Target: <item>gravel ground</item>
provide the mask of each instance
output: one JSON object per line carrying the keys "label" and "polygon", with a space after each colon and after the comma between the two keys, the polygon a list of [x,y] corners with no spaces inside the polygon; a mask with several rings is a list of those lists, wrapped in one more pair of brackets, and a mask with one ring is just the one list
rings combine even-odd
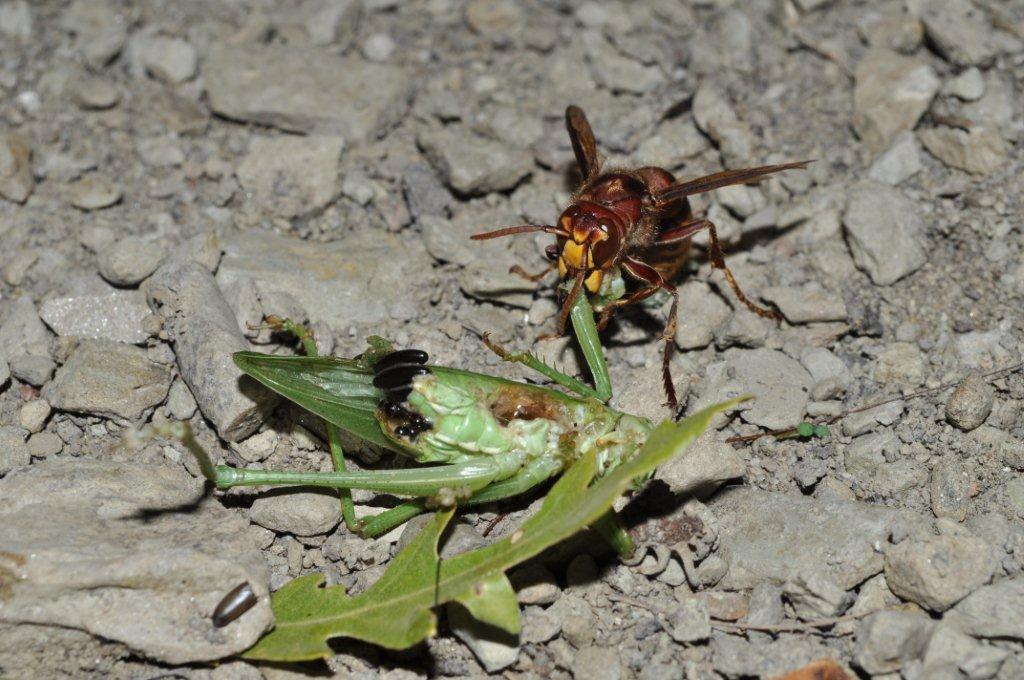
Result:
{"label": "gravel ground", "polygon": [[[567,203],[576,177],[561,115],[569,102],[586,109],[609,165],[660,165],[688,178],[724,168],[814,158],[811,168],[699,197],[695,204],[718,224],[735,274],[751,297],[777,306],[786,319],[778,325],[743,309],[699,253],[685,273],[673,368],[688,411],[742,390],[759,398],[705,441],[693,466],[667,466],[627,510],[642,552],[623,564],[585,535],[516,571],[524,622],[520,640],[492,639],[458,612],[447,613],[439,637],[400,655],[342,641],[326,666],[339,677],[676,678],[775,677],[827,656],[856,678],[1024,678],[1024,375],[984,375],[1022,361],[1024,4],[1017,0],[578,2],[574,0],[355,0],[160,2],[2,0],[0,12],[0,673],[7,677],[294,678],[325,667],[259,667],[232,659],[271,624],[267,594],[298,574],[323,571],[331,582],[363,589],[378,576],[416,523],[373,542],[346,533],[334,500],[319,493],[268,494],[244,490],[204,498],[195,467],[177,442],[157,440],[133,451],[121,445],[127,430],[145,423],[188,419],[205,446],[228,463],[308,470],[329,469],[317,423],[239,380],[232,351],[293,352],[281,337],[255,327],[270,312],[310,322],[325,350],[353,356],[371,333],[427,350],[438,362],[522,378],[481,346],[479,332],[524,349],[556,323],[554,295],[506,273],[513,263],[539,270],[548,236],[469,242],[469,233],[524,222],[550,223]],[[661,420],[660,333],[666,298],[620,315],[607,334],[616,406]],[[445,551],[474,548],[491,522],[501,536],[535,506],[537,495],[461,520]],[[732,447],[721,440],[830,416],[894,396],[898,399],[845,418],[823,440],[761,439]],[[247,579],[261,602],[232,626],[213,630],[207,617],[222,595]],[[580,366],[570,343],[537,344],[540,354],[571,371]],[[695,477],[706,481],[700,500],[673,494]],[[380,511],[382,500],[359,493],[363,512]],[[921,397],[907,395],[948,383],[957,386]],[[839,616],[833,627],[803,625]]]}

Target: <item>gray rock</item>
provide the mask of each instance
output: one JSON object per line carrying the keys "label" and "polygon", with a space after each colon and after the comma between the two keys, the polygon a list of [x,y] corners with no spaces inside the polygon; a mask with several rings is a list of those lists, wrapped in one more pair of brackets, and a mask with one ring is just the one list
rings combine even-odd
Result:
{"label": "gray rock", "polygon": [[74,207],[87,211],[97,210],[111,206],[119,202],[122,197],[122,190],[108,178],[98,174],[90,174],[72,183],[68,188],[69,200]]}
{"label": "gray rock", "polygon": [[45,399],[34,399],[25,403],[19,411],[19,424],[31,433],[37,433],[42,430],[52,411],[50,406]]}
{"label": "gray rock", "polygon": [[719,88],[709,78],[702,82],[695,95],[693,102],[693,113],[697,126],[717,143],[728,166],[739,167],[753,157],[757,144],[756,139],[748,124],[737,117],[736,108]]}
{"label": "gray rock", "polygon": [[904,342],[893,342],[876,357],[872,375],[873,379],[883,385],[896,384],[905,387],[911,387],[919,385],[924,381],[926,364],[925,357],[915,344]]}
{"label": "gray rock", "polygon": [[47,356],[20,354],[10,358],[8,362],[10,374],[21,381],[37,387],[45,384],[52,376],[56,368],[56,363]]}
{"label": "gray rock", "polygon": [[88,75],[74,81],[71,87],[71,95],[77,105],[88,110],[101,110],[108,109],[116,105],[120,100],[120,93],[115,85],[107,79],[98,76]]}
{"label": "gray rock", "polygon": [[494,259],[481,260],[477,259],[463,268],[459,274],[459,284],[463,292],[476,299],[495,302],[505,305],[526,309],[530,308],[537,285],[508,271],[508,267],[497,266]]}
{"label": "gray rock", "polygon": [[847,473],[851,475],[859,482],[870,485],[873,478],[879,474],[888,459],[892,459],[899,455],[900,447],[900,442],[891,431],[887,431],[859,436],[848,445],[844,454],[844,465]]}
{"label": "gray rock", "polygon": [[603,678],[609,680],[618,680],[623,676],[622,665],[618,653],[614,648],[602,646],[589,645],[578,650],[573,660],[571,671],[574,679],[581,680],[596,678]]}
{"label": "gray rock", "polygon": [[744,475],[746,467],[743,459],[733,447],[718,440],[717,433],[709,432],[701,436],[683,453],[671,459],[657,470],[656,477],[666,483],[673,493],[700,496],[708,495],[724,482]]}
{"label": "gray rock", "polygon": [[710,638],[711,630],[709,614],[705,601],[694,597],[683,599],[678,605],[672,607],[666,614],[667,631],[673,640],[680,643],[691,643]]}
{"label": "gray rock", "polygon": [[488,673],[495,673],[515,663],[519,655],[519,642],[517,637],[495,627],[483,623],[475,619],[463,606],[453,603],[446,607],[448,623],[454,635],[467,646]]}
{"label": "gray rock", "polygon": [[849,202],[843,219],[848,241],[855,263],[868,274],[876,285],[890,285],[920,268],[927,258],[920,240],[924,230],[924,223],[918,213],[917,206],[891,187],[875,182],[860,182],[850,190]]}
{"label": "gray rock", "polygon": [[[246,521],[210,498],[204,500],[202,484],[177,467],[136,465],[84,459],[69,461],[47,460],[0,481],[0,494],[5,499],[0,514],[0,542],[9,556],[13,579],[0,614],[2,622],[76,629],[129,646],[138,655],[168,664],[204,662],[237,654],[251,646],[272,623],[267,587],[267,571],[261,555],[245,533]],[[211,611],[228,591],[247,581],[259,598],[255,607],[225,628],[215,628],[210,620]]]}
{"label": "gray rock", "polygon": [[33,31],[33,25],[32,14],[28,3],[24,0],[14,0],[0,5],[0,33],[8,36],[26,41],[32,37]]}
{"label": "gray rock", "polygon": [[803,620],[812,620],[833,617],[842,611],[847,603],[846,591],[835,580],[832,575],[815,565],[805,564],[796,574],[783,585],[783,593],[797,617]]}
{"label": "gray rock", "polygon": [[99,270],[101,275],[112,284],[120,286],[135,286],[155,271],[165,255],[165,250],[155,243],[138,237],[129,236],[118,241],[99,255]]}
{"label": "gray rock", "polygon": [[49,356],[49,347],[50,335],[41,321],[31,300],[28,296],[23,296],[14,300],[6,316],[0,324],[0,357],[11,357],[20,354],[27,354],[43,356]]}
{"label": "gray rock", "polygon": [[946,615],[944,620],[970,635],[984,638],[1009,638],[1017,640],[1024,640],[1024,577],[1016,576],[978,589],[954,606]]}
{"label": "gray rock", "polygon": [[970,431],[982,425],[992,411],[994,400],[994,388],[977,373],[970,373],[960,384],[950,396],[946,404],[945,411],[946,418],[950,423],[964,431]]}
{"label": "gray rock", "polygon": [[229,118],[273,126],[288,131],[340,134],[353,143],[367,142],[405,117],[412,82],[407,73],[398,67],[371,63],[351,57],[339,57],[318,50],[262,45],[257,47],[224,47],[213,50],[203,65],[203,75],[211,106],[214,111]]}
{"label": "gray rock", "polygon": [[766,583],[759,583],[752,589],[748,603],[748,611],[743,621],[748,624],[760,626],[779,624],[785,619],[786,615],[782,598],[782,588],[777,585]]}
{"label": "gray rock", "polygon": [[755,677],[760,678],[776,678],[818,659],[835,655],[822,642],[813,638],[788,638],[780,639],[764,644],[753,644],[741,637],[717,632],[712,634],[710,647],[715,671],[731,679]]}
{"label": "gray rock", "polygon": [[[563,592],[562,596],[546,611],[561,623],[561,632],[564,639],[578,649],[582,648],[592,643],[595,637],[595,629],[597,617],[593,609],[585,599],[571,592]],[[586,582],[591,583],[596,580],[596,576]],[[567,572],[567,581],[572,584]]]}
{"label": "gray rock", "polygon": [[1024,519],[1024,478],[1018,477],[1014,477],[1007,482],[1005,486],[1005,491],[1009,509],[1019,517]]}
{"label": "gray rock", "polygon": [[897,133],[913,129],[930,104],[940,85],[940,81],[926,61],[915,57],[905,57],[884,48],[871,48],[856,66],[855,77],[853,125],[858,136],[872,152],[877,154],[889,146]]}
{"label": "gray rock", "polygon": [[869,179],[884,183],[893,186],[898,185],[917,174],[923,167],[920,155],[920,148],[914,133],[907,131],[897,133],[888,149],[875,158],[867,174]]}
{"label": "gray rock", "polygon": [[[287,293],[308,312],[311,323],[324,323],[337,330],[348,329],[353,324],[378,324],[385,317],[408,321],[420,314],[415,290],[425,285],[424,276],[410,277],[409,271],[430,272],[429,258],[421,245],[415,240],[376,231],[362,230],[334,243],[317,243],[252,231],[241,234],[225,243],[225,254],[217,275],[217,283],[225,290],[246,278],[254,282],[262,296],[269,293]],[[394,258],[394,252],[402,252],[402,258]]]}
{"label": "gray rock", "polygon": [[311,43],[315,45],[326,45],[337,44],[341,49],[349,44],[359,27],[363,2],[356,0],[310,0],[297,6],[288,6],[287,17],[296,17],[307,34]]}
{"label": "gray rock", "polygon": [[45,458],[60,453],[63,449],[64,443],[60,436],[51,432],[38,432],[30,437],[28,441],[29,452],[33,458]]}
{"label": "gray rock", "polygon": [[963,521],[967,514],[973,480],[971,475],[962,461],[948,454],[932,469],[932,478],[929,487],[932,498],[932,513],[937,517],[945,517],[959,521]]}
{"label": "gray rock", "polygon": [[924,613],[892,610],[884,610],[876,613],[864,619],[856,626],[855,635],[854,661],[860,667],[872,675],[896,672],[911,661],[922,657],[932,631],[933,623]]}
{"label": "gray rock", "polygon": [[161,135],[157,136],[139,138],[136,143],[136,150],[143,163],[147,166],[157,168],[176,167],[182,165],[186,158],[184,153],[176,141],[169,137]]}
{"label": "gray rock", "polygon": [[146,341],[150,334],[144,330],[144,321],[151,313],[145,302],[145,296],[137,291],[119,291],[106,295],[88,295],[49,299],[42,304],[39,315],[60,337],[75,337],[85,339],[99,339],[132,344],[140,344]]}
{"label": "gray rock", "polygon": [[341,519],[341,509],[337,494],[320,490],[298,492],[288,489],[266,493],[253,502],[249,512],[250,521],[273,531],[301,536],[314,536],[328,533],[336,527]]}
{"label": "gray rock", "polygon": [[32,193],[35,183],[31,165],[32,151],[26,140],[16,133],[8,133],[0,136],[0,197],[18,203],[24,203]]}
{"label": "gray rock", "polygon": [[1008,156],[1005,144],[999,131],[987,128],[972,128],[968,131],[947,127],[939,127],[920,131],[920,139],[927,150],[948,166],[961,169],[974,174],[990,175],[1008,162]]}
{"label": "gray rock", "polygon": [[678,348],[685,350],[705,347],[711,343],[717,330],[729,319],[731,311],[727,304],[702,281],[688,280],[680,289],[679,321],[675,338]]}
{"label": "gray rock", "polygon": [[513,36],[517,36],[523,29],[524,19],[522,10],[518,3],[506,1],[482,0],[471,0],[466,4],[465,11],[466,24],[477,34],[483,37],[495,45],[503,46],[508,44]]}
{"label": "gray rock", "polygon": [[10,379],[11,375],[7,361],[0,355],[0,392]]}
{"label": "gray rock", "polygon": [[177,420],[186,421],[190,419],[195,413],[198,407],[196,402],[187,384],[183,381],[179,379],[174,381],[169,391],[167,402],[167,406],[171,416]]}
{"label": "gray rock", "polygon": [[451,126],[422,133],[417,138],[418,143],[427,158],[447,185],[461,195],[479,195],[510,189],[531,172],[533,167],[532,155],[526,150],[509,147],[499,142],[485,138],[467,129]]}
{"label": "gray rock", "polygon": [[878,11],[867,11],[861,15],[857,22],[858,31],[868,44],[874,47],[884,47],[904,53],[913,53],[921,44],[924,32],[922,24],[918,18],[901,7],[894,7]]}
{"label": "gray rock", "polygon": [[787,287],[770,287],[761,292],[761,297],[767,301],[775,304],[790,323],[803,323],[825,321],[844,321],[847,317],[847,309],[842,297],[837,293],[825,290],[814,285],[801,288]]}
{"label": "gray rock", "polygon": [[638,94],[646,94],[658,88],[665,80],[664,73],[655,65],[646,65],[624,55],[607,41],[600,33],[587,31],[582,34],[582,40],[587,61],[592,76],[599,85],[611,91]]}
{"label": "gray rock", "polygon": [[800,422],[804,415],[812,382],[811,377],[797,361],[776,350],[764,348],[752,350],[730,350],[725,357],[734,370],[736,382],[742,387],[742,391],[756,396],[751,406],[740,413],[745,421],[770,429],[794,427]]}
{"label": "gray rock", "polygon": [[985,83],[981,71],[975,67],[970,67],[955,77],[946,82],[942,87],[942,93],[954,96],[965,101],[976,101],[984,95],[985,91]]}
{"label": "gray rock", "polygon": [[425,163],[414,163],[405,169],[403,176],[403,185],[405,196],[410,213],[414,218],[419,219],[425,216],[444,217],[453,198],[438,178],[436,173],[431,166]]}
{"label": "gray rock", "polygon": [[980,539],[970,536],[955,536],[941,535],[917,539],[909,539],[889,548],[885,557],[885,570],[886,580],[892,592],[903,599],[911,601],[933,611],[944,611],[990,580],[996,567],[987,544]]}
{"label": "gray rock", "polygon": [[170,375],[166,368],[149,360],[145,350],[125,344],[106,341],[88,340],[81,343],[42,391],[42,395],[57,410],[109,417],[135,422],[151,408],[164,400],[170,385]]}
{"label": "gray rock", "polygon": [[820,347],[813,347],[802,350],[800,357],[800,362],[810,374],[814,382],[811,391],[812,397],[817,400],[829,399],[835,397],[844,392],[852,380],[852,375],[842,360],[826,348]]}
{"label": "gray rock", "polygon": [[[265,430],[239,442],[232,444],[231,448],[245,460],[250,463],[263,461],[275,451],[279,438],[277,433],[273,430]],[[185,384],[181,383],[186,389]]]}
{"label": "gray rock", "polygon": [[164,82],[174,85],[182,83],[194,77],[197,71],[198,57],[196,50],[191,44],[179,38],[140,35],[132,39],[130,46],[134,62],[143,70]]}
{"label": "gray rock", "polygon": [[919,14],[927,36],[936,50],[949,61],[961,66],[975,65],[980,66],[986,65],[993,60],[999,50],[992,38],[993,30],[986,11],[982,7],[976,6],[967,0],[926,0]]}
{"label": "gray rock", "polygon": [[341,137],[316,136],[305,137],[287,135],[275,137],[258,137],[253,140],[248,153],[239,165],[237,171],[239,181],[257,206],[265,207],[281,217],[294,218],[318,213],[339,196],[338,165],[345,144]]}
{"label": "gray rock", "polygon": [[30,449],[26,443],[26,438],[29,433],[24,428],[13,426],[0,426],[0,475],[4,475],[19,467],[28,466],[31,461]]}
{"label": "gray rock", "polygon": [[384,62],[388,61],[396,49],[396,45],[393,39],[385,33],[376,33],[367,37],[362,46],[363,55],[369,60],[373,62]]}
{"label": "gray rock", "polygon": [[779,585],[786,582],[793,573],[793,555],[799,554],[806,563],[821,565],[841,589],[848,590],[883,570],[883,558],[875,546],[884,544],[897,524],[921,525],[924,521],[919,516],[876,505],[845,501],[822,501],[797,494],[769,493],[750,488],[737,487],[725,490],[709,501],[707,505],[719,520],[721,549],[730,556],[730,569],[719,585],[726,590],[745,590],[765,581]]}
{"label": "gray rock", "polygon": [[509,574],[509,578],[516,591],[518,601],[524,605],[547,605],[553,603],[558,597],[561,591],[554,576],[548,568],[538,564],[530,564]]}
{"label": "gray rock", "polygon": [[60,15],[59,26],[74,35],[74,48],[81,53],[88,65],[95,68],[104,66],[121,51],[127,36],[128,19],[120,14],[117,7],[108,0],[76,0]]}
{"label": "gray rock", "polygon": [[960,669],[964,670],[969,678],[991,678],[996,674],[1002,661],[1009,655],[1009,651],[982,644],[944,621],[935,626],[923,655],[923,671],[926,677],[962,677]]}
{"label": "gray rock", "polygon": [[204,416],[211,421],[221,437],[228,441],[236,441],[246,437],[257,429],[263,419],[263,411],[271,408],[276,399],[268,392],[242,373],[231,360],[233,352],[248,350],[248,344],[239,329],[234,316],[210,272],[198,262],[182,261],[173,256],[146,282],[146,294],[151,306],[164,317],[164,328],[172,342],[181,376],[186,381]]}

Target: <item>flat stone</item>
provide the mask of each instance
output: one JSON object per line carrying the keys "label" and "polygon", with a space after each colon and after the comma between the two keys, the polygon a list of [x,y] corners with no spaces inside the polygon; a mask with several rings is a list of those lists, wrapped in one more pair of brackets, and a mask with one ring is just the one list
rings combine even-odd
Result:
{"label": "flat stone", "polygon": [[944,620],[972,636],[986,638],[1009,638],[1019,640],[1024,639],[1024,577],[1016,576],[977,589],[947,612]]}
{"label": "flat stone", "polygon": [[119,202],[122,197],[122,190],[109,179],[99,174],[93,174],[82,178],[70,185],[68,189],[70,202],[75,207],[87,211],[97,210],[111,206]]}
{"label": "flat stone", "polygon": [[174,85],[182,83],[194,77],[197,71],[198,57],[196,50],[191,44],[182,39],[162,36],[139,36],[131,40],[131,50],[140,67],[161,81]]}
{"label": "flat stone", "polygon": [[740,412],[745,421],[770,429],[795,427],[804,416],[812,380],[806,370],[795,360],[776,350],[763,348],[751,350],[730,350],[726,355],[726,361],[733,369],[736,381],[744,392],[753,394],[755,398],[750,407]]}
{"label": "flat stone", "polygon": [[800,288],[776,286],[762,290],[761,297],[769,302],[775,304],[790,323],[802,323],[826,321],[844,321],[847,317],[847,309],[841,295],[817,287],[807,286]]}
{"label": "flat stone", "polygon": [[619,680],[622,676],[622,668],[618,652],[615,648],[606,646],[588,645],[578,650],[573,660],[572,667],[573,678],[579,679],[600,677],[609,680]]}
{"label": "flat stone", "polygon": [[166,368],[149,360],[145,350],[126,344],[97,340],[86,340],[79,344],[67,361],[57,372],[53,380],[43,388],[42,395],[55,408],[59,410],[136,421],[149,409],[163,401],[170,386],[170,374]]}
{"label": "flat stone", "polygon": [[938,53],[952,63],[962,66],[974,65],[979,66],[988,65],[999,51],[992,38],[993,28],[986,12],[981,6],[976,6],[967,0],[926,0],[919,14],[927,36]]}
{"label": "flat stone", "polygon": [[120,93],[115,85],[107,79],[98,76],[88,75],[77,80],[72,84],[71,95],[77,105],[88,110],[99,110],[108,109],[116,105],[120,100]]}
{"label": "flat stone", "polygon": [[840,613],[847,603],[847,592],[837,584],[832,575],[815,565],[805,564],[783,586],[783,593],[797,617],[802,620],[817,620],[835,616]]}
{"label": "flat stone", "polygon": [[665,617],[668,624],[667,630],[671,638],[678,643],[690,643],[705,640],[710,636],[711,630],[709,614],[706,603],[699,598],[691,597],[684,600],[669,610]]}
{"label": "flat stone", "polygon": [[961,169],[974,174],[983,175],[991,174],[1007,163],[1009,159],[1004,140],[998,131],[987,128],[973,128],[968,131],[947,127],[932,128],[919,133],[922,142],[927,150],[948,166]]}
{"label": "flat stone", "polygon": [[339,195],[338,167],[344,144],[342,137],[316,136],[302,137],[287,135],[275,137],[258,137],[254,139],[247,154],[236,169],[239,181],[255,204],[285,218],[297,218],[320,212]]}
{"label": "flat stone", "polygon": [[470,196],[484,194],[511,189],[533,170],[533,159],[529,151],[508,146],[500,142],[483,137],[465,128],[451,126],[422,133],[416,139],[427,158],[447,185],[460,194]]}
{"label": "flat stone", "polygon": [[876,613],[864,619],[856,626],[855,635],[854,661],[860,667],[872,675],[897,672],[909,662],[922,656],[929,639],[934,624],[924,613],[916,612],[885,610]]}
{"label": "flat stone", "polygon": [[850,248],[856,265],[867,273],[876,285],[889,285],[914,272],[924,264],[926,256],[921,240],[925,226],[916,205],[893,188],[880,183],[867,181],[856,184],[850,191],[849,201],[843,220]]}
{"label": "flat stone", "polygon": [[885,574],[890,590],[898,596],[936,612],[944,611],[990,580],[997,565],[987,544],[976,537],[939,535],[918,540],[909,539],[889,548],[885,558]]}
{"label": "flat stone", "polygon": [[920,148],[914,133],[909,131],[897,133],[889,148],[876,157],[867,173],[868,178],[892,186],[896,186],[917,174],[923,167],[920,154]]}
{"label": "flat stone", "polygon": [[655,65],[647,65],[626,56],[609,42],[604,36],[596,32],[586,32],[581,35],[587,62],[592,76],[597,83],[608,90],[616,92],[624,92],[641,95],[651,92],[664,83],[665,78],[661,69]]}
{"label": "flat stone", "polygon": [[37,314],[34,304],[29,296],[23,295],[13,301],[0,325],[0,357],[12,357],[22,353],[49,357],[49,344],[51,336]]}
{"label": "flat stone", "polygon": [[902,387],[913,387],[921,384],[925,377],[926,361],[924,355],[915,344],[904,342],[894,342],[877,356],[872,372],[872,376],[875,381],[883,385],[895,384]]}
{"label": "flat stone", "polygon": [[946,82],[942,88],[942,93],[954,96],[964,101],[975,101],[981,98],[985,92],[985,83],[981,71],[975,67],[970,67],[955,77]]}
{"label": "flat stone", "polygon": [[50,406],[45,399],[34,399],[25,403],[19,411],[19,424],[31,433],[37,433],[41,431],[45,425],[52,411]]}
{"label": "flat stone", "polygon": [[[408,273],[430,271],[430,259],[418,241],[383,232],[362,230],[334,243],[320,243],[279,236],[265,232],[249,231],[233,237],[225,243],[225,253],[217,273],[217,283],[226,290],[245,278],[255,284],[261,293],[288,293],[308,312],[311,323],[324,323],[337,330],[347,329],[353,324],[379,324],[382,318],[405,320],[416,318],[420,313],[413,290],[423,285],[422,276],[412,277]],[[394,252],[402,252],[402,258],[394,258]]]}
{"label": "flat stone", "polygon": [[[0,622],[82,630],[100,638],[124,644],[141,657],[173,665],[205,662],[236,655],[251,646],[271,625],[266,564],[246,532],[246,521],[204,494],[201,482],[189,476],[181,467],[139,465],[85,459],[41,461],[20,473],[1,480],[0,541],[5,551],[5,567],[11,577],[0,613]],[[233,587],[248,582],[258,597],[257,605],[226,627],[216,629],[209,618],[215,606]]]}
{"label": "flat stone", "polygon": [[923,27],[918,17],[908,12],[902,7],[893,7],[875,11],[866,11],[857,19],[857,29],[866,42],[873,47],[882,47],[908,54],[914,52],[922,43],[924,32]]}
{"label": "flat stone", "polygon": [[[30,450],[26,442],[29,433],[25,428],[14,426],[0,426],[0,475],[5,475],[15,469],[29,465],[31,461]],[[0,609],[0,616],[2,616],[2,609]]]}
{"label": "flat stone", "polygon": [[250,435],[261,425],[264,416],[276,402],[275,396],[241,371],[232,360],[233,352],[249,350],[248,343],[240,331],[236,318],[207,267],[182,255],[174,254],[146,282],[145,291],[151,307],[164,318],[163,327],[173,345],[178,367],[204,416],[213,423],[219,435],[227,441],[237,441]]}
{"label": "flat stone", "polygon": [[8,133],[0,136],[0,196],[16,203],[24,203],[32,193],[35,183],[31,163],[32,151],[26,140],[22,137],[14,133]]}
{"label": "flat stone", "polygon": [[896,134],[902,131],[912,130],[929,106],[940,85],[940,81],[926,61],[916,57],[905,57],[885,48],[871,48],[857,65],[855,73],[853,127],[859,137],[872,152],[877,154],[889,146]]}
{"label": "flat stone", "polygon": [[735,107],[728,99],[724,92],[709,79],[705,79],[694,96],[693,105],[693,115],[698,127],[717,143],[726,160],[726,164],[731,167],[741,167],[741,163],[749,163],[757,144],[757,140],[748,124],[738,118]]}
{"label": "flat stone", "polygon": [[765,643],[753,643],[744,638],[719,632],[712,633],[710,646],[715,672],[731,679],[750,678],[780,678],[794,669],[808,664],[813,661],[834,655],[834,653],[819,640],[814,638],[784,638]]}
{"label": "flat stone", "polygon": [[54,298],[45,301],[40,308],[40,314],[43,320],[58,336],[103,340],[132,344],[141,344],[150,336],[143,328],[143,320],[151,314],[143,295],[137,291],[119,291],[107,295]]}
{"label": "flat stone", "polygon": [[719,441],[717,433],[707,432],[699,438],[681,454],[674,457],[657,469],[656,477],[666,483],[673,493],[690,495],[702,497],[709,494],[725,481],[744,476],[746,469],[745,461],[732,446]]}
{"label": "flat stone", "polygon": [[167,136],[160,135],[149,137],[140,137],[136,143],[136,150],[143,163],[147,166],[157,168],[177,167],[183,164],[186,159],[185,154],[175,140]]}
{"label": "flat stone", "polygon": [[223,47],[213,50],[203,65],[203,76],[213,111],[229,118],[277,127],[288,131],[339,134],[355,144],[369,141],[401,120],[407,110],[412,82],[404,70],[394,66],[373,63],[351,57],[340,57],[315,49],[261,45],[257,47]]}
{"label": "flat stone", "polygon": [[81,54],[88,65],[95,68],[104,66],[109,62],[121,51],[127,36],[127,28],[130,23],[126,16],[122,15],[116,5],[108,0],[76,0],[60,15],[59,26],[75,36],[73,48]]}
{"label": "flat stone", "polygon": [[10,374],[21,381],[37,387],[44,385],[52,376],[56,368],[56,363],[48,356],[25,354],[20,354],[12,357],[8,360]]}
{"label": "flat stone", "polygon": [[0,5],[0,33],[26,42],[33,36],[33,23],[32,14],[29,4],[24,0],[14,0]]}
{"label": "flat stone", "polygon": [[135,286],[155,271],[166,254],[165,249],[156,243],[137,237],[129,236],[116,242],[100,254],[99,261],[100,274],[110,283],[120,286]]}
{"label": "flat stone", "polygon": [[341,519],[341,510],[337,494],[318,490],[297,492],[290,489],[282,489],[266,493],[254,501],[249,511],[251,521],[273,531],[301,536],[314,536],[328,533],[335,528]]}
{"label": "flat stone", "polygon": [[33,458],[45,458],[60,453],[63,449],[64,443],[60,436],[51,432],[38,432],[30,437],[28,441],[29,452]]}
{"label": "flat stone", "polygon": [[675,339],[677,346],[684,350],[704,348],[713,341],[717,330],[730,318],[731,308],[703,281],[689,280],[679,290],[680,299],[679,316]]}
{"label": "flat stone", "polygon": [[495,673],[514,664],[519,655],[520,647],[517,637],[497,628],[481,622],[460,605],[452,603],[446,607],[448,622],[453,634],[467,646],[488,673]]}
{"label": "flat stone", "polygon": [[763,581],[781,585],[791,578],[793,571],[793,555],[801,555],[804,562],[821,565],[840,588],[848,590],[883,570],[883,558],[875,546],[885,545],[894,527],[900,525],[921,526],[925,521],[917,515],[871,504],[836,500],[824,501],[796,494],[770,493],[747,487],[734,487],[721,492],[707,503],[719,522],[720,544],[730,557],[730,568],[718,587],[730,590],[750,589]]}

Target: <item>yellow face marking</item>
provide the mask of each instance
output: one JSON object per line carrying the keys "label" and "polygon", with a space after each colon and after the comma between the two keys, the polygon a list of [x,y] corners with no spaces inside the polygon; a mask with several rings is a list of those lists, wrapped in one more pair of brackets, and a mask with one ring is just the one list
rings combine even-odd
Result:
{"label": "yellow face marking", "polygon": [[595,268],[587,277],[584,282],[586,289],[592,294],[597,293],[600,288],[603,276],[603,271]]}
{"label": "yellow face marking", "polygon": [[[569,266],[577,269],[581,268],[582,261],[584,250],[589,248],[589,246],[571,241],[567,241],[563,247],[562,257]],[[590,261],[588,251],[588,262]]]}

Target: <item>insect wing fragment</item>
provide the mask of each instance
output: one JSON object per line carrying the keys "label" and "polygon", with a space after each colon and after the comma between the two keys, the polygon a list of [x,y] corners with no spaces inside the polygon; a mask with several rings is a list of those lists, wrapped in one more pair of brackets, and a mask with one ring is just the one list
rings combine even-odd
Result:
{"label": "insect wing fragment", "polygon": [[392,449],[393,445],[382,432],[375,414],[378,404],[385,395],[373,385],[373,371],[354,361],[334,358],[320,358],[293,356],[275,356],[252,352],[238,352],[233,355],[236,365],[244,372],[272,390],[340,428],[373,444]]}

